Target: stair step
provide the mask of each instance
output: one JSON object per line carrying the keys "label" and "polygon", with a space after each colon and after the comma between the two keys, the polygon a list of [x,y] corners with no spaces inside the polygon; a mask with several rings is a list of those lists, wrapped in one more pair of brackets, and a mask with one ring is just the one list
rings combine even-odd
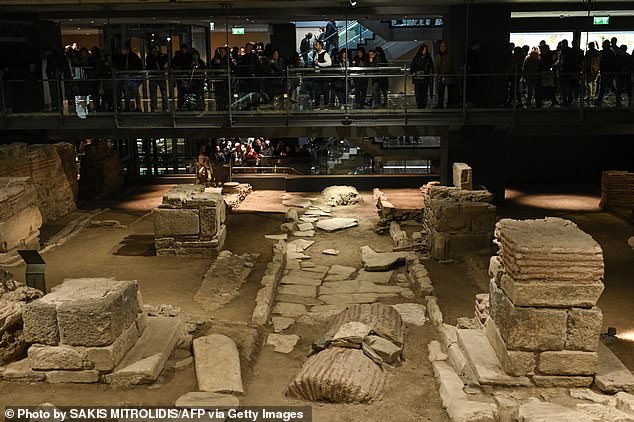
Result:
{"label": "stair step", "polygon": [[531,381],[526,377],[517,377],[507,375],[501,365],[496,354],[487,337],[484,331],[479,329],[457,329],[458,342],[468,362],[472,368],[480,384],[485,385],[524,386],[532,386]]}
{"label": "stair step", "polygon": [[148,322],[147,327],[137,342],[128,352],[117,366],[113,372],[104,377],[106,383],[120,385],[128,385],[149,384],[155,382],[161,373],[181,334],[181,321],[176,318],[158,316],[147,318]]}

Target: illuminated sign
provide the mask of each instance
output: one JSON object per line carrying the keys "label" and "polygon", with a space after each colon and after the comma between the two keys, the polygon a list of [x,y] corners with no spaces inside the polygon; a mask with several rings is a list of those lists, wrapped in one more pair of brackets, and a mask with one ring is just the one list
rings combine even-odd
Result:
{"label": "illuminated sign", "polygon": [[608,25],[609,23],[609,16],[596,16],[594,17],[593,18],[593,24],[596,25]]}
{"label": "illuminated sign", "polygon": [[244,35],[245,33],[245,31],[243,27],[233,27],[231,30],[232,35]]}

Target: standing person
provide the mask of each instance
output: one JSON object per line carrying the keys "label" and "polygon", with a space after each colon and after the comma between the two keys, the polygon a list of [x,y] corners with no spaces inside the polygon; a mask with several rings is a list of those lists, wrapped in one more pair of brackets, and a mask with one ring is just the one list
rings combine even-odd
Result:
{"label": "standing person", "polygon": [[176,110],[182,110],[184,103],[184,82],[189,76],[188,74],[191,69],[191,66],[193,59],[187,44],[182,44],[180,49],[175,54],[172,60],[171,67],[175,74],[174,77],[177,90],[177,103]]}
{"label": "standing person", "polygon": [[213,82],[216,105],[216,109],[219,111],[223,111],[227,110],[229,105],[228,78],[228,64],[233,70],[233,62],[229,62],[229,47],[217,47],[214,57],[209,67],[213,70],[214,76],[214,84]]}
{"label": "standing person", "polygon": [[508,91],[507,106],[509,107],[515,104],[519,107],[522,107],[522,102],[520,88],[521,73],[525,57],[521,47],[515,47],[514,50],[509,67],[508,74]]}
{"label": "standing person", "polygon": [[[340,108],[344,109],[346,104],[347,95],[346,90],[346,79],[343,77],[337,77],[332,80],[333,102],[334,105],[334,98],[338,101]],[[338,53],[338,55],[333,58],[333,67],[338,67],[336,68],[342,69],[342,75],[346,65],[347,57],[347,53],[346,49],[344,49]]]}
{"label": "standing person", "polygon": [[89,76],[91,80],[91,96],[96,110],[100,112],[103,108],[102,101],[103,94],[104,96],[103,82],[106,72],[104,61],[100,50],[97,46],[93,46],[91,50],[91,58],[93,66],[92,70]]}
{"label": "standing person", "polygon": [[43,49],[42,60],[42,70],[44,94],[44,103],[46,111],[58,111],[60,100],[60,86],[58,86],[60,75],[63,69],[62,59],[59,53],[50,47],[46,47]]}
{"label": "standing person", "polygon": [[602,46],[600,61],[600,82],[599,93],[596,102],[596,107],[601,107],[603,102],[603,98],[607,91],[610,90],[614,92],[616,96],[616,104],[619,108],[621,105],[621,101],[620,94],[615,87],[615,73],[617,69],[616,55],[614,53],[611,47],[610,41],[604,39]]}
{"label": "standing person", "polygon": [[[315,45],[314,68],[321,69],[331,67],[332,61],[329,54],[324,48],[322,41],[316,41]],[[324,106],[329,106],[329,83],[327,78],[322,77],[320,78],[316,78],[315,82],[316,86],[315,100],[314,107],[319,109],[321,96],[324,95]]]}
{"label": "standing person", "polygon": [[[237,74],[240,79],[238,82],[240,96],[243,97],[249,94],[258,92],[258,81],[256,78],[259,66],[259,60],[257,55],[254,51],[253,46],[250,42],[245,45],[245,54],[239,57],[237,65]],[[248,102],[247,110],[252,106],[251,102]]]}
{"label": "standing person", "polygon": [[198,111],[205,111],[205,100],[204,89],[206,74],[206,66],[199,53],[195,48],[192,52],[192,57],[191,72],[189,77],[190,85],[190,94],[193,96],[192,101],[192,108]]}
{"label": "standing person", "polygon": [[[371,77],[372,89],[372,93],[370,102],[372,108],[380,108],[382,104],[381,103],[381,77]],[[374,68],[380,67],[381,63],[380,58],[375,50],[368,50],[368,66]]]}
{"label": "standing person", "polygon": [[453,57],[449,50],[446,42],[442,41],[439,47],[439,52],[435,59],[435,72],[438,76],[438,102],[435,108],[444,108],[445,92],[445,88],[447,91],[447,108],[454,107],[455,101],[454,92],[455,80],[455,67]]}
{"label": "standing person", "polygon": [[[380,89],[382,97],[382,104],[387,107],[388,101],[389,81],[389,77],[381,77],[380,80]],[[378,57],[380,61],[379,63],[381,67],[387,67],[389,64],[385,53],[382,47],[376,47],[375,50]]]}
{"label": "standing person", "polygon": [[210,159],[207,153],[206,146],[202,145],[200,148],[196,163],[196,173],[197,183],[206,187],[208,187],[213,180],[213,172],[211,164]]}
{"label": "standing person", "polygon": [[618,73],[616,76],[616,85],[618,96],[617,101],[621,104],[621,94],[627,92],[628,94],[630,105],[632,104],[631,79],[631,75],[633,68],[632,57],[627,50],[627,45],[621,45],[618,53],[616,56],[616,69]]}
{"label": "standing person", "polygon": [[426,44],[422,44],[413,59],[410,65],[410,72],[413,76],[413,81],[417,108],[424,109],[427,107],[428,95],[433,76],[433,61],[429,52]]}
{"label": "standing person", "polygon": [[338,27],[336,22],[334,18],[332,18],[326,23],[325,36],[326,45],[325,47],[326,51],[330,52],[334,49],[338,50],[339,46],[339,38]]}
{"label": "standing person", "polygon": [[[355,104],[356,108],[361,109],[365,108],[365,101],[367,96],[368,80],[367,78],[362,76],[363,77],[357,77],[353,79],[355,90]],[[368,67],[368,58],[365,51],[364,47],[358,47],[356,51],[356,56],[352,58],[351,63],[353,67],[361,68]]]}
{"label": "standing person", "polygon": [[537,47],[533,47],[528,55],[525,57],[522,69],[522,74],[526,88],[527,102],[527,106],[531,106],[533,99],[537,97],[537,92],[540,88],[539,62],[540,60],[539,51]]}
{"label": "standing person", "polygon": [[543,99],[551,99],[551,107],[558,105],[555,95],[554,86],[554,77],[552,68],[554,61],[554,55],[548,44],[540,44],[540,59],[539,63],[540,83],[539,95],[536,99],[536,107],[540,108],[542,105]]}
{"label": "standing person", "polygon": [[595,42],[590,42],[588,45],[588,49],[585,54],[583,61],[583,73],[585,84],[586,94],[584,100],[591,102],[596,101],[597,89],[597,81],[600,68],[600,53],[596,48]]}
{"label": "standing person", "polygon": [[165,72],[168,59],[167,55],[163,54],[156,46],[151,46],[146,59],[146,69],[151,72],[149,76],[150,106],[152,112],[158,112],[158,89],[160,91],[162,106],[162,111],[165,112],[169,111],[167,87],[165,77]]}
{"label": "standing person", "polygon": [[[118,81],[119,89],[117,90],[119,95],[123,94],[124,104],[124,111],[130,111],[129,105],[130,95],[134,98],[136,106],[136,111],[141,111],[141,103],[139,91],[139,85],[138,76],[136,77],[132,74],[127,72],[139,71],[143,69],[143,64],[139,56],[132,52],[127,45],[120,48],[120,53],[115,62],[115,69],[119,72],[124,72],[120,75],[116,75],[121,79]],[[116,102],[120,102],[119,97]]]}
{"label": "standing person", "polygon": [[312,49],[312,42],[313,34],[309,31],[305,36],[300,43],[300,54],[305,65],[309,62],[308,58],[309,54]]}

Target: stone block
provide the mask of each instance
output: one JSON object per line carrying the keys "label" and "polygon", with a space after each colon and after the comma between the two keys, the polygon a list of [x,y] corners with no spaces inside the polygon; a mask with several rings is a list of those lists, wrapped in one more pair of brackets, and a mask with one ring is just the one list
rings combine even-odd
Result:
{"label": "stone block", "polygon": [[93,364],[87,358],[86,350],[82,348],[67,346],[64,345],[58,346],[36,345],[29,346],[28,353],[29,364],[32,370],[72,370],[93,369]]}
{"label": "stone block", "polygon": [[241,394],[244,392],[242,382],[239,352],[234,341],[226,336],[218,334],[214,334],[198,338],[193,341],[193,348],[195,360],[196,375],[200,391],[220,393]]}
{"label": "stone block", "polygon": [[468,164],[464,163],[457,162],[453,164],[453,185],[460,189],[469,190],[473,190],[472,172],[472,168]]}
{"label": "stone block", "polygon": [[573,308],[568,311],[566,340],[565,349],[569,350],[596,351],[597,349],[602,326],[603,318],[601,308],[595,307],[591,309],[585,309]]}
{"label": "stone block", "polygon": [[3,372],[0,372],[0,376],[4,381],[27,382],[35,382],[44,381],[46,376],[44,372],[32,370],[29,365],[29,359],[27,358],[18,361],[10,363]]}
{"label": "stone block", "polygon": [[49,383],[97,383],[99,380],[99,372],[96,370],[68,371],[53,370],[55,371],[46,371],[46,381]]}
{"label": "stone block", "polygon": [[578,388],[589,387],[593,382],[594,378],[591,376],[563,376],[541,375],[534,375],[532,379],[536,386],[540,387],[549,388],[561,387],[566,388]]}
{"label": "stone block", "polygon": [[175,403],[175,407],[186,408],[195,408],[206,407],[215,408],[230,407],[234,408],[239,406],[239,399],[232,395],[207,392],[190,392],[178,398]]}
{"label": "stone block", "polygon": [[66,281],[62,287],[46,297],[54,295],[50,300],[58,300],[57,315],[61,343],[76,346],[105,346],[113,343],[127,327],[134,323],[139,312],[137,298],[137,283],[132,281],[117,281],[109,279],[103,279],[94,281],[77,279]]}
{"label": "stone block", "polygon": [[556,422],[594,422],[596,419],[590,417],[576,410],[556,404],[545,402],[541,402],[536,400],[519,406],[518,413],[516,416],[516,420],[520,422],[544,422],[549,421]]}
{"label": "stone block", "polygon": [[516,307],[498,286],[491,280],[490,285],[490,314],[496,324],[508,350],[538,351],[555,350],[562,350],[565,344],[567,325],[567,310],[560,309],[532,308]]}
{"label": "stone block", "polygon": [[46,302],[42,300],[37,300],[25,305],[22,314],[24,331],[23,334],[26,342],[50,345],[55,345],[59,344],[59,331],[57,323],[57,310],[55,304]]}
{"label": "stone block", "polygon": [[216,209],[217,208],[204,207],[199,209],[200,217],[200,235],[204,238],[209,238],[214,237],[223,223],[220,220],[220,216]]}
{"label": "stone block", "polygon": [[113,370],[123,357],[135,344],[140,335],[135,324],[131,324],[111,345],[100,347],[90,347],[86,348],[86,355],[88,360],[94,365],[94,369],[104,372],[109,372]]}
{"label": "stone block", "polygon": [[595,283],[580,284],[568,282],[545,281],[535,280],[531,281],[515,280],[504,272],[499,278],[499,285],[509,298],[516,306],[537,307],[582,307],[587,308],[595,305],[604,289],[604,284],[597,280]]}
{"label": "stone block", "polygon": [[624,392],[619,392],[615,395],[616,399],[616,407],[620,410],[631,415],[634,415],[634,395]]}
{"label": "stone block", "polygon": [[200,231],[199,213],[197,209],[172,209],[158,208],[155,209],[154,232],[156,237],[177,236],[198,235]]}
{"label": "stone block", "polygon": [[492,318],[488,318],[485,324],[485,333],[498,358],[502,367],[507,374],[514,376],[521,376],[533,374],[536,366],[536,357],[534,352],[514,351],[508,351],[496,325]]}
{"label": "stone block", "polygon": [[34,204],[26,208],[19,210],[11,217],[1,222],[0,223],[0,252],[6,252],[25,245],[33,234],[37,235],[42,224],[42,216],[38,207]]}
{"label": "stone block", "polygon": [[540,353],[539,358],[538,369],[540,373],[550,375],[593,375],[597,373],[598,369],[598,357],[596,352],[571,351],[565,350],[563,351],[547,351]]}

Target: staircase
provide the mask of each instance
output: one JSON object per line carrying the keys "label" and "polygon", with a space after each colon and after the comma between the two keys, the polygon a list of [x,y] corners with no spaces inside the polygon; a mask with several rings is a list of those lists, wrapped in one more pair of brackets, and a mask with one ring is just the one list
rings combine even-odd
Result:
{"label": "staircase", "polygon": [[364,46],[367,50],[382,47],[389,61],[397,60],[410,51],[419,46],[420,42],[410,40],[406,41],[394,40],[390,39],[391,35],[388,24],[378,21],[365,21],[362,23],[354,20],[348,22],[347,26],[339,31],[339,49],[345,48],[353,50],[360,46]]}

